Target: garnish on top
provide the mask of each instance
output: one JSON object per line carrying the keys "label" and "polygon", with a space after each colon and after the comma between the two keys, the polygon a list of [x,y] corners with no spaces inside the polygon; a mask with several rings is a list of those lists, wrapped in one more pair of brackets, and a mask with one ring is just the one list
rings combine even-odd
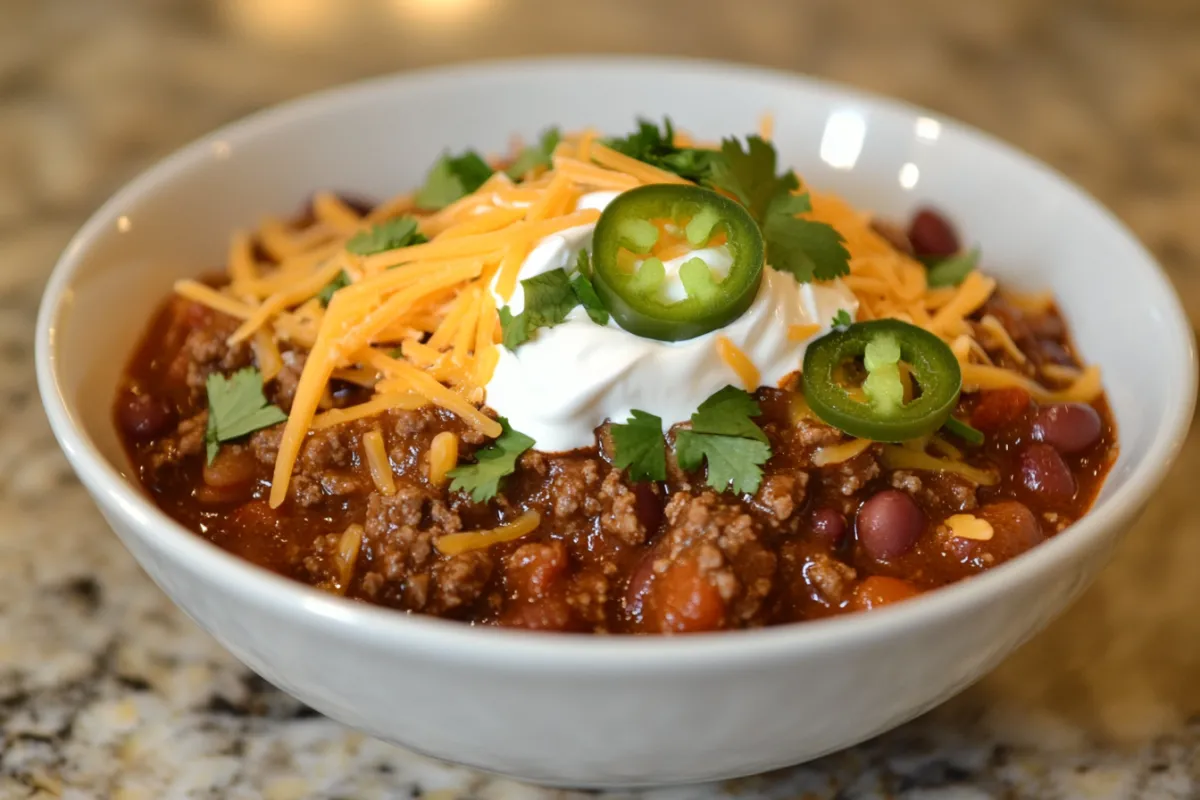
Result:
{"label": "garnish on top", "polygon": [[[280,374],[282,350],[307,352],[276,459],[270,501],[276,507],[286,498],[293,467],[311,429],[396,408],[436,403],[486,437],[502,437],[462,468],[459,487],[485,497],[514,464],[526,443],[480,409],[504,344],[513,347],[582,306],[595,325],[635,325],[617,303],[630,307],[671,290],[691,324],[715,310],[736,314],[754,259],[740,263],[738,250],[762,249],[764,264],[804,282],[840,277],[857,299],[860,320],[900,319],[952,350],[962,378],[945,386],[1018,385],[1038,397],[1089,400],[1100,395],[1099,371],[1091,366],[1067,385],[1047,389],[1028,376],[974,358],[972,316],[991,298],[997,283],[976,268],[977,251],[937,250],[938,258],[923,264],[881,236],[865,213],[833,195],[809,191],[791,170],[780,171],[777,152],[765,138],[728,139],[715,148],[698,147],[671,126],[641,122],[629,136],[604,140],[591,131],[561,134],[551,129],[505,162],[468,151],[441,155],[418,192],[393,198],[366,215],[334,197],[314,205],[315,221],[302,230],[275,219],[254,236],[234,238],[227,286],[216,288],[194,281],[179,281],[178,293],[240,321],[229,342],[253,347],[260,372],[211,379],[209,448],[284,419],[282,411],[266,403],[261,384]],[[825,418],[848,397],[853,404],[842,430],[894,437],[924,399],[953,393],[931,392],[907,334],[896,334],[901,353],[871,348],[875,377],[867,387],[844,385],[846,359],[862,361],[866,345],[830,366],[830,393],[809,404]],[[577,201],[586,194],[666,185],[675,201],[628,217],[615,227],[618,255],[530,279],[521,315],[504,309],[531,248],[548,236],[598,222],[602,213]],[[743,404],[739,424],[713,422],[715,396],[696,412],[690,429],[677,431],[676,457],[687,470],[706,465],[710,485],[752,491],[770,451],[755,430],[753,409]],[[657,480],[660,437],[652,407],[614,425],[617,458],[631,474]],[[351,371],[374,386],[375,398],[356,407],[328,409],[329,381]],[[968,444],[979,437],[935,408],[917,428],[940,424]],[[861,325],[839,314],[835,332],[808,346],[810,356],[839,335],[856,338]],[[824,320],[789,327],[788,340],[805,341],[820,330]],[[946,373],[945,350],[926,353]],[[749,229],[729,222],[740,214],[749,218]],[[865,405],[872,431],[860,428]],[[805,369],[806,390],[817,372]],[[676,214],[677,201],[693,204]],[[906,387],[915,378],[919,393]]]}

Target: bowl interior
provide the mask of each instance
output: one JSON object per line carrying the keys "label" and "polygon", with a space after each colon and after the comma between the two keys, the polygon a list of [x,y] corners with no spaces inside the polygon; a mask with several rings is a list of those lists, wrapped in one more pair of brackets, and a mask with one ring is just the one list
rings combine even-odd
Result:
{"label": "bowl interior", "polygon": [[268,214],[289,214],[315,189],[345,190],[381,199],[417,185],[433,159],[443,150],[504,151],[514,133],[530,139],[548,124],[618,133],[631,129],[634,118],[666,116],[704,140],[755,131],[764,111],[775,115],[775,140],[783,164],[794,166],[811,187],[840,193],[859,206],[897,217],[926,202],[948,211],[971,242],[980,244],[986,268],[1008,285],[1054,291],[1087,360],[1099,363],[1120,428],[1121,456],[1103,492],[1098,510],[1133,479],[1168,458],[1190,419],[1195,377],[1190,331],[1169,285],[1146,252],[1107,212],[1046,168],[978,133],[904,105],[777,73],[690,62],[617,59],[566,59],[443,70],[375,81],[283,107],[219,131],[169,158],[112,199],[71,243],[47,293],[39,334],[44,388],[53,380],[63,403],[48,397],[52,415],[71,420],[85,438],[64,442],[69,450],[94,445],[113,468],[124,473],[126,463],[111,423],[111,402],[120,370],[149,314],[177,278],[221,268],[229,233]]}

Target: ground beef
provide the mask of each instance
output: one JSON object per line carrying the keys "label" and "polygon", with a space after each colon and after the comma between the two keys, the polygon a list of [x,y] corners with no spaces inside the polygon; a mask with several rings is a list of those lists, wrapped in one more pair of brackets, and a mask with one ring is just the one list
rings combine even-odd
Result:
{"label": "ground beef", "polygon": [[198,455],[205,450],[205,435],[207,426],[208,412],[202,411],[181,421],[173,434],[158,440],[149,456],[149,464],[152,470],[157,471],[166,466],[175,465],[187,458]]}
{"label": "ground beef", "polygon": [[638,498],[634,491],[626,484],[621,471],[611,470],[604,479],[599,490],[598,499],[600,506],[599,528],[605,535],[613,537],[628,545],[639,545],[645,541],[647,531],[638,514]]}
{"label": "ground beef", "polygon": [[807,495],[808,473],[801,471],[793,473],[777,473],[766,476],[754,498],[755,505],[768,514],[778,523],[784,523],[791,519],[799,509],[803,507]]}
{"label": "ground beef", "polygon": [[856,571],[851,567],[825,553],[816,553],[811,555],[801,570],[806,581],[816,592],[820,600],[830,605],[836,606],[845,600],[856,576]]}
{"label": "ground beef", "polygon": [[671,497],[665,509],[667,528],[660,543],[659,555],[669,563],[678,560],[685,551],[693,550],[701,570],[717,588],[734,618],[745,622],[752,619],[771,590],[776,566],[776,556],[760,542],[762,528],[741,504],[709,491],[696,495],[680,492]]}
{"label": "ground beef", "polygon": [[303,351],[286,351],[281,354],[283,366],[268,387],[268,393],[272,401],[286,411],[290,411],[303,369],[308,357]]}

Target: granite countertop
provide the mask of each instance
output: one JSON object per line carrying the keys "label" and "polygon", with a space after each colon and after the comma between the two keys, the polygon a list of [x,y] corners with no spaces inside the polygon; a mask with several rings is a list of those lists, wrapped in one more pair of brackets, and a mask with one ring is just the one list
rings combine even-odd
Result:
{"label": "granite countertop", "polygon": [[58,251],[90,211],[133,174],[197,134],[270,103],[359,77],[474,56],[586,51],[661,52],[742,60],[803,71],[908,99],[987,129],[1046,160],[1094,193],[1135,229],[1168,268],[1194,320],[1200,316],[1200,5],[1192,0],[842,2],[838,1],[611,0],[585,5],[542,0],[0,0],[0,443],[0,798],[139,798],[608,798],[1180,798],[1200,796],[1200,624],[1191,583],[1200,559],[1200,517],[1192,478],[1200,466],[1200,442],[1194,434],[1158,496],[1098,582],[1069,612],[985,679],[937,711],[864,745],[789,771],[710,787],[596,796],[536,789],[448,767],[362,737],[308,710],[251,674],[175,609],[141,572],[89,503],[50,436],[33,384],[31,333],[39,294]]}

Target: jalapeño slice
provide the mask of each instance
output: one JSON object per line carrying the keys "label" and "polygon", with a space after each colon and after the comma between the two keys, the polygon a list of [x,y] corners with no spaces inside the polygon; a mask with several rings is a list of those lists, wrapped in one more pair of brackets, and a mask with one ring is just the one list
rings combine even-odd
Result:
{"label": "jalape\u00f1o slice", "polygon": [[[936,336],[916,326],[896,320],[886,319],[852,324],[844,329],[836,330],[809,344],[804,358],[802,380],[805,398],[814,413],[824,421],[852,436],[883,442],[897,442],[915,439],[935,431],[947,422],[959,396],[962,382],[959,364],[949,346]],[[845,365],[862,358],[867,375],[860,394],[864,399],[857,399],[839,379]],[[919,389],[919,395],[904,403],[898,375],[900,363],[906,364]]]}
{"label": "jalape\u00f1o slice", "polygon": [[[695,186],[656,183],[622,193],[606,207],[596,225],[593,240],[593,282],[597,293],[620,327],[636,335],[666,341],[686,340],[725,326],[743,314],[753,302],[761,283],[764,260],[764,241],[756,223],[743,206],[715,192]],[[674,223],[693,247],[702,247],[721,233],[732,257],[732,266],[720,281],[699,257],[683,264],[678,276],[688,296],[674,302],[662,295],[663,261],[650,254],[659,236],[655,220]]]}

